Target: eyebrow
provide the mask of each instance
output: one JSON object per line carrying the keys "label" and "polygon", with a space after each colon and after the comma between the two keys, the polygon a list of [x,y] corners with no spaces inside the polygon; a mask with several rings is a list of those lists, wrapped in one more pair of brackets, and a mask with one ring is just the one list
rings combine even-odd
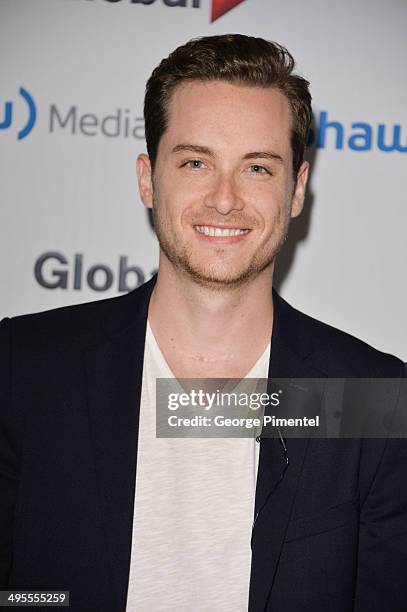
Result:
{"label": "eyebrow", "polygon": [[243,158],[244,160],[255,159],[265,159],[276,160],[280,162],[284,161],[282,157],[280,155],[270,151],[261,151],[259,152],[251,152],[246,154]]}
{"label": "eyebrow", "polygon": [[212,157],[215,157],[214,153],[208,148],[203,146],[191,144],[178,144],[172,149],[172,153],[175,153],[181,151],[187,151],[199,153]]}
{"label": "eyebrow", "polygon": [[[172,153],[186,151],[198,153],[214,158],[215,156],[214,152],[207,147],[198,145],[190,144],[178,144],[172,149]],[[280,162],[284,162],[282,156],[271,151],[256,151],[247,153],[243,156],[243,160],[258,159],[265,159],[276,160]]]}

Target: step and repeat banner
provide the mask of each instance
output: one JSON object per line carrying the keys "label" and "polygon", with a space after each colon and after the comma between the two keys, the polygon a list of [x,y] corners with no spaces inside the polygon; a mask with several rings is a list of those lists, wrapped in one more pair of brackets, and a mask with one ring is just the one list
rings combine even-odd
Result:
{"label": "step and repeat banner", "polygon": [[0,0],[0,85],[1,211],[0,318],[118,295],[149,279],[158,265],[158,248],[151,224],[137,193],[135,159],[145,148],[142,108],[145,83],[155,65],[169,52],[192,37],[231,32],[260,36],[284,44],[296,58],[299,72],[310,80],[314,104],[314,124],[308,155],[313,165],[305,212],[294,221],[276,270],[276,286],[284,297],[301,310],[356,335],[380,349],[407,359],[406,237],[407,225],[407,84],[405,62],[407,55],[407,3],[403,0],[346,0],[328,3],[317,0],[66,0]]}

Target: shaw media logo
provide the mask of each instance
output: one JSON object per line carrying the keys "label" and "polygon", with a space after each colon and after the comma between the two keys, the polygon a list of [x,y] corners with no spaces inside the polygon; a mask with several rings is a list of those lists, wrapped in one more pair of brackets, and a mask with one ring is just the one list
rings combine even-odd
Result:
{"label": "shaw media logo", "polygon": [[[27,137],[32,130],[36,122],[37,115],[36,106],[33,98],[29,92],[24,88],[20,86],[19,90],[19,94],[24,102],[28,112],[27,115],[27,119],[25,123],[17,133],[17,140],[21,140]],[[12,126],[14,118],[14,101],[6,101],[4,104],[4,110],[2,116],[0,116],[0,130],[8,129]]]}
{"label": "shaw media logo", "polygon": [[[344,122],[332,117],[326,110],[322,110],[315,115],[316,129],[309,134],[308,146],[314,145],[316,149],[359,152],[378,151],[385,153],[407,153],[407,146],[405,129],[401,124],[371,123],[364,121]],[[134,115],[129,108],[117,108],[105,114],[94,114],[75,105],[63,106],[51,102],[48,107],[48,112],[42,111],[42,116],[48,116],[48,131],[50,135],[63,132],[74,137],[96,138],[100,137],[112,139],[118,138],[144,140],[144,120],[142,114]],[[28,111],[27,116],[17,134],[17,140],[22,140],[30,134],[37,120],[36,105],[32,96],[25,88],[19,87],[19,93]],[[0,130],[9,129],[14,123],[14,102],[5,101],[2,112],[0,103]]]}
{"label": "shaw media logo", "polygon": [[[157,2],[162,2],[164,6],[171,7],[192,8],[201,9],[201,0],[104,0],[104,2],[108,2],[112,4],[125,3],[147,5],[151,5]],[[241,3],[246,0],[211,0],[211,22],[213,22]],[[86,0],[89,1],[96,1],[94,0]]]}

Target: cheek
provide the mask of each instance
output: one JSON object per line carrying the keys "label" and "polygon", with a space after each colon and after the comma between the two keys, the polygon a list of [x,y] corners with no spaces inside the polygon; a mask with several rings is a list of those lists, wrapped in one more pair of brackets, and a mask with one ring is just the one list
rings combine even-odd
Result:
{"label": "cheek", "polygon": [[182,190],[177,189],[172,191],[167,190],[156,193],[155,204],[159,216],[166,226],[172,228],[174,233],[177,232],[183,231],[191,215],[196,208],[191,201],[191,191],[187,192]]}
{"label": "cheek", "polygon": [[190,180],[184,176],[180,175],[176,169],[171,168],[163,174],[160,179],[160,193],[165,200],[175,204],[188,201],[192,195],[196,195],[199,191],[199,183],[197,186],[196,181]]}
{"label": "cheek", "polygon": [[257,194],[257,198],[253,198],[253,193],[251,197],[252,208],[263,221],[263,225],[266,227],[275,226],[281,223],[289,213],[288,202],[282,191],[272,190],[274,191],[265,191]]}

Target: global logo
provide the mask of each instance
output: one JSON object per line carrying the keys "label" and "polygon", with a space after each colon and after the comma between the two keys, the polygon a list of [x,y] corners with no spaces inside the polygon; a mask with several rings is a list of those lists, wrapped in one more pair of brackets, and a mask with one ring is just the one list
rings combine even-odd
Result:
{"label": "global logo", "polygon": [[213,22],[239,4],[245,0],[212,0],[211,22]]}
{"label": "global logo", "polygon": [[137,265],[129,265],[127,256],[120,256],[117,265],[113,266],[101,263],[97,263],[89,266],[83,253],[76,253],[70,258],[58,251],[46,251],[37,258],[34,265],[34,276],[38,284],[45,289],[58,290],[81,290],[87,288],[97,292],[104,292],[114,288],[120,292],[129,292],[143,283],[157,272],[155,268],[148,272]]}
{"label": "global logo", "polygon": [[[22,101],[26,109],[26,120],[17,133],[17,140],[21,140],[27,137],[32,130],[36,122],[37,116],[36,106],[33,98],[29,92],[24,88],[20,87],[18,92],[20,97],[19,102]],[[6,101],[4,104],[2,116],[0,118],[0,130],[4,130],[8,129],[13,125],[14,119],[15,101]]]}
{"label": "global logo", "polygon": [[[164,6],[170,7],[195,8],[201,8],[201,0],[103,0],[112,4],[118,4],[119,2],[126,3],[144,5],[151,5],[157,2],[162,2]],[[211,5],[211,22],[215,21],[219,18],[244,1],[245,0],[212,0]]]}

